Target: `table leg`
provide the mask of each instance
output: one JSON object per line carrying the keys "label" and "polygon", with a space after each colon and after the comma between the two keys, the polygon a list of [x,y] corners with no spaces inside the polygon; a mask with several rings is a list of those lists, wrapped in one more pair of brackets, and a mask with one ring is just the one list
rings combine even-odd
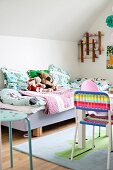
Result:
{"label": "table leg", "polygon": [[[83,125],[79,123],[78,125],[78,144],[79,148],[82,148],[80,149],[85,148],[85,136],[86,138],[85,131],[85,125]],[[85,111],[80,110],[76,111],[78,112],[78,122],[80,122],[80,120],[82,120],[85,116]]]}
{"label": "table leg", "polygon": [[10,150],[10,165],[12,169],[13,166],[13,158],[12,145],[12,122],[9,122],[9,136]]}
{"label": "table leg", "polygon": [[30,122],[28,118],[26,118],[26,119],[28,126],[28,133],[29,147],[29,152],[30,166],[30,170],[33,170],[32,155],[32,150],[31,137],[31,129]]}
{"label": "table leg", "polygon": [[1,132],[1,121],[0,123],[0,170],[2,170],[2,145]]}

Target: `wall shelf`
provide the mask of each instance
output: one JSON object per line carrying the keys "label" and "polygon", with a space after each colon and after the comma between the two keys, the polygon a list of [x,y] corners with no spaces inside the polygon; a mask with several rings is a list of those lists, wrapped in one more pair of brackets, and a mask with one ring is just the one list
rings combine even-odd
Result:
{"label": "wall shelf", "polygon": [[[84,56],[88,55],[92,55],[92,57],[89,57],[91,59],[92,58],[92,62],[95,62],[95,59],[99,57],[97,55],[101,55],[103,50],[102,48],[101,37],[105,35],[100,32],[102,31],[98,31],[98,33],[91,34],[87,32],[85,33],[82,40],[81,39],[79,43],[78,43],[80,51],[80,57],[79,57],[81,60],[81,62],[84,62],[84,59],[88,58]],[[98,54],[97,53],[98,51]]]}

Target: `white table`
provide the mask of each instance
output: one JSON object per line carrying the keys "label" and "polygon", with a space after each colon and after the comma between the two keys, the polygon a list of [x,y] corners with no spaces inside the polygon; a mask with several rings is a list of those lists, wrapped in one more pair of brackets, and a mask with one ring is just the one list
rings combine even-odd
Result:
{"label": "white table", "polygon": [[[79,148],[85,148],[85,142],[86,134],[86,130],[85,125],[79,124],[78,125],[78,144]],[[79,114],[78,112],[78,121],[82,120],[85,116],[85,111],[79,110],[78,109]],[[109,94],[110,99],[110,103],[111,111],[113,111],[113,94]]]}

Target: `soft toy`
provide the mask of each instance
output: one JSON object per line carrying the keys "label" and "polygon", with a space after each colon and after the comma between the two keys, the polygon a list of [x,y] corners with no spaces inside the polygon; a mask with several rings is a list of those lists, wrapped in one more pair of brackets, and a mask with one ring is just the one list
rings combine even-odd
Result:
{"label": "soft toy", "polygon": [[47,88],[54,90],[54,91],[57,90],[57,86],[54,84],[52,78],[49,76],[50,75],[44,72],[42,72],[40,73],[41,83],[44,84],[46,89],[49,89]]}
{"label": "soft toy", "polygon": [[38,92],[42,91],[45,87],[45,85],[41,83],[41,81],[40,77],[35,77],[37,78],[33,78],[29,79],[28,84],[28,90],[33,91],[37,91]]}
{"label": "soft toy", "polygon": [[51,92],[54,90],[50,88],[46,89],[44,88],[46,87],[44,83],[43,85],[41,82],[41,78],[40,77],[36,77],[34,78],[30,78],[28,82],[28,90],[32,91],[43,92]]}

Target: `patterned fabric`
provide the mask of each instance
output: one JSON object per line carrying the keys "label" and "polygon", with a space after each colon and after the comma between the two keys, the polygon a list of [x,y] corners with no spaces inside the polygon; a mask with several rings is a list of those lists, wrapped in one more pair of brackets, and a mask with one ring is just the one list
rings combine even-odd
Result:
{"label": "patterned fabric", "polygon": [[[108,121],[108,116],[105,117],[107,118],[102,118],[98,116],[97,118],[96,116],[94,117],[93,115],[89,115],[91,116],[86,116],[88,117],[84,118],[84,120],[79,122],[82,124],[94,125],[95,123],[95,126],[101,126],[106,127],[107,123],[108,125],[109,119]],[[111,123],[113,126],[113,116],[111,116]]]}
{"label": "patterned fabric", "polygon": [[[99,126],[105,127],[106,125],[106,123],[107,125],[109,121],[108,118],[108,114],[106,117],[106,112],[107,114],[110,109],[110,101],[109,97],[106,93],[100,92],[96,92],[80,91],[76,91],[74,95],[74,104],[77,110],[78,109],[82,110],[91,111],[102,112],[103,114],[103,116],[99,116],[91,115],[87,116],[82,120],[80,122],[81,124],[85,124]],[[113,125],[113,120],[112,123]]]}
{"label": "patterned fabric", "polygon": [[[98,87],[100,91],[104,91],[110,89],[108,88],[113,86],[113,84],[112,83],[105,79],[97,78],[90,78],[91,80],[95,82],[95,83]],[[83,82],[89,78],[77,78],[72,81],[70,81],[70,88],[78,90],[80,90],[80,88]],[[68,85],[67,86],[68,88]]]}
{"label": "patterned fabric", "polygon": [[46,103],[44,99],[40,97],[36,98],[34,97],[22,96],[18,91],[14,89],[9,89],[7,88],[0,91],[0,100],[2,103],[14,105],[19,106],[44,106]]}
{"label": "patterned fabric", "polygon": [[109,88],[113,86],[113,84],[106,79],[96,78],[91,79],[96,83],[100,91],[104,91],[109,89]]}
{"label": "patterned fabric", "polygon": [[[108,123],[108,116],[100,116],[91,115],[87,116],[87,119],[97,121],[102,121]],[[113,124],[113,116],[111,116],[111,121]]]}
{"label": "patterned fabric", "polygon": [[77,78],[71,81],[70,82],[70,87],[73,89],[80,90],[81,84],[86,80],[88,79],[86,78]]}
{"label": "patterned fabric", "polygon": [[81,91],[77,91],[76,93],[75,91],[74,99],[74,103],[77,109],[87,110],[91,111],[106,112],[109,110],[110,110],[110,101],[109,97],[106,93],[100,92],[91,92]]}
{"label": "patterned fabric", "polygon": [[10,122],[21,120],[26,118],[27,116],[27,114],[20,112],[16,111],[4,110],[0,109],[0,122],[7,122],[12,121]]}
{"label": "patterned fabric", "polygon": [[49,73],[52,78],[54,83],[60,86],[65,86],[69,83],[70,77],[69,73],[64,70],[61,68],[57,67],[53,65],[50,65],[48,69],[49,71]]}
{"label": "patterned fabric", "polygon": [[20,89],[27,90],[27,85],[28,87],[27,82],[29,78],[26,72],[22,72],[10,69],[5,68],[1,68],[2,71],[4,76],[4,83],[7,88],[11,88],[15,89],[20,90]]}
{"label": "patterned fabric", "polygon": [[43,93],[39,92],[25,91],[20,91],[21,94],[28,96],[36,97],[38,96],[43,97],[46,101],[46,107],[45,112],[48,114],[53,114],[65,111],[66,110],[70,109],[74,107],[73,97],[74,95],[74,91],[65,89],[63,88],[60,89],[60,90],[52,92],[48,93],[50,92],[41,92]]}

